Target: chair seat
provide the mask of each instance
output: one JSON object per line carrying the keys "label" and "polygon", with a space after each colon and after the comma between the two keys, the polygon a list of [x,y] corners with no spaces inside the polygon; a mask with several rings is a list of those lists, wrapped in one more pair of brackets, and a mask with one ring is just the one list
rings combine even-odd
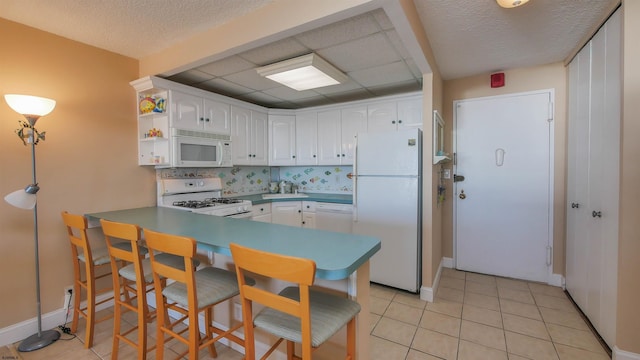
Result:
{"label": "chair seat", "polygon": [[[182,257],[164,253],[156,255],[156,259],[160,262],[166,265],[176,268],[184,270],[184,261]],[[136,277],[135,268],[134,264],[129,264],[118,271],[121,276],[128,280],[136,282]],[[150,261],[147,257],[146,259],[142,260],[142,269],[144,276],[144,280],[147,284],[153,282],[153,275]],[[199,262],[194,260],[194,266],[198,266]]]}
{"label": "chair seat", "polygon": [[[349,320],[360,312],[361,306],[357,303],[349,299],[318,291],[310,290],[310,302],[312,346],[317,347],[331,337],[350,321]],[[254,319],[254,324],[258,327],[262,328],[279,337],[299,343],[302,341],[301,334],[301,323],[299,318],[270,308],[264,308]],[[299,289],[296,287],[287,287],[279,293],[281,295],[294,300],[299,301]]]}
{"label": "chair seat", "polygon": [[[93,262],[95,266],[103,265],[109,263],[110,261],[109,253],[107,248],[100,248],[92,251]],[[131,247],[130,243],[122,241],[113,244],[112,246],[118,248],[128,251],[131,251]],[[86,262],[85,257],[83,253],[79,253],[77,257],[81,262]],[[142,255],[149,253],[147,249],[143,247],[139,247],[139,250]]]}
{"label": "chair seat", "polygon": [[[208,267],[195,272],[196,289],[198,306],[205,307],[219,302],[239,294],[239,291],[236,274],[232,272],[222,269],[213,267]],[[165,288],[161,293],[169,300],[175,302],[184,308],[188,307],[188,295],[185,283],[175,282]],[[247,283],[255,284],[255,280],[247,278]]]}

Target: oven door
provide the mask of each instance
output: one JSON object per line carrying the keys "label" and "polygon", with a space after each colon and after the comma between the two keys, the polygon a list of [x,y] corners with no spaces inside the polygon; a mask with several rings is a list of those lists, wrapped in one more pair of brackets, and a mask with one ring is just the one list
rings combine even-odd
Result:
{"label": "oven door", "polygon": [[245,219],[252,220],[253,214],[252,216],[252,212],[248,211],[250,212],[248,212],[233,214],[225,216],[225,217],[230,218],[241,219]]}

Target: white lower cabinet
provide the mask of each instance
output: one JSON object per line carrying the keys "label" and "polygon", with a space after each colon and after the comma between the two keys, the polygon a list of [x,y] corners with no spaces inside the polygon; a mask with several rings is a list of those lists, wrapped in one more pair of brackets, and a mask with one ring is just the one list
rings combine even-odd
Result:
{"label": "white lower cabinet", "polygon": [[253,215],[252,220],[260,222],[272,223],[271,204],[269,203],[265,203],[263,204],[257,204],[252,206],[252,213]]}
{"label": "white lower cabinet", "polygon": [[301,227],[302,217],[302,205],[301,201],[287,201],[283,202],[275,202],[271,204],[272,218],[272,224],[290,225],[289,226]]}
{"label": "white lower cabinet", "polygon": [[316,229],[316,219],[315,208],[316,202],[308,201],[302,201],[302,220],[301,225],[303,228]]}

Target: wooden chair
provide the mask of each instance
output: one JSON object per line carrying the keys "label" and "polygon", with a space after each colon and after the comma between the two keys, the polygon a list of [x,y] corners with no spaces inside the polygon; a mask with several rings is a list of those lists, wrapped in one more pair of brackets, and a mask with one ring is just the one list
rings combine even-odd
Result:
{"label": "wooden chair", "polygon": [[[255,360],[254,326],[262,329],[280,338],[260,360],[266,359],[283,340],[287,340],[287,358],[311,360],[313,351],[346,325],[347,327],[346,360],[354,360],[356,345],[356,317],[361,308],[358,303],[346,298],[311,289],[315,278],[316,264],[312,260],[270,253],[245,247],[232,243],[230,245],[240,288],[240,296],[242,303],[245,334],[245,359]],[[288,287],[276,294],[276,293],[250,286],[243,281],[247,272],[296,284],[297,286]],[[266,306],[253,319],[252,308],[253,301]],[[302,357],[295,355],[295,343],[302,344]]]}
{"label": "wooden chair", "polygon": [[[96,280],[112,275],[108,270],[100,271],[101,275],[96,276],[96,269],[109,269],[110,260],[107,248],[92,252],[91,246],[87,234],[88,225],[85,216],[72,214],[64,211],[62,217],[67,229],[70,241],[74,271],[74,277],[73,292],[74,296],[73,317],[71,328],[72,333],[76,333],[80,315],[86,319],[85,349],[93,346],[93,341],[95,324],[111,318],[112,314],[96,319],[96,306],[111,301],[114,297],[108,297],[96,303],[96,296],[112,291],[112,287],[108,286],[98,289],[96,287]],[[86,293],[86,307],[80,308],[82,288]]]}
{"label": "wooden chair", "polygon": [[[237,279],[234,273],[226,270],[213,267],[206,267],[198,271],[194,271],[193,261],[196,254],[196,242],[192,238],[162,233],[144,229],[144,236],[150,252],[151,265],[156,296],[157,316],[157,339],[156,358],[163,359],[165,335],[169,335],[188,346],[188,350],[179,356],[180,358],[187,354],[189,359],[198,359],[198,352],[208,346],[212,357],[217,357],[214,343],[224,337],[244,347],[244,341],[232,333],[242,327],[242,323],[232,326],[226,331],[213,326],[213,306],[230,299],[239,294]],[[155,253],[162,253],[180,256],[183,261],[183,266],[178,268],[164,264]],[[205,318],[205,337],[201,337],[199,330],[199,312],[204,312]],[[175,320],[167,317],[168,310],[172,310],[182,314],[180,318]],[[180,330],[174,328],[188,319],[188,328]],[[166,285],[163,278],[173,280],[172,284]],[[247,284],[255,283],[253,279],[244,279]],[[188,329],[188,337],[181,336]]]}

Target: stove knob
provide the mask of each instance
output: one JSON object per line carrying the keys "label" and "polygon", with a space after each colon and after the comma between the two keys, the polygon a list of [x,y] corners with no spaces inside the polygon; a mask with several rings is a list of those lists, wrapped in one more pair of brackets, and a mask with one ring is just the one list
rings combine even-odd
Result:
{"label": "stove knob", "polygon": [[204,181],[202,180],[201,179],[198,183],[198,187],[203,187],[204,185]]}

